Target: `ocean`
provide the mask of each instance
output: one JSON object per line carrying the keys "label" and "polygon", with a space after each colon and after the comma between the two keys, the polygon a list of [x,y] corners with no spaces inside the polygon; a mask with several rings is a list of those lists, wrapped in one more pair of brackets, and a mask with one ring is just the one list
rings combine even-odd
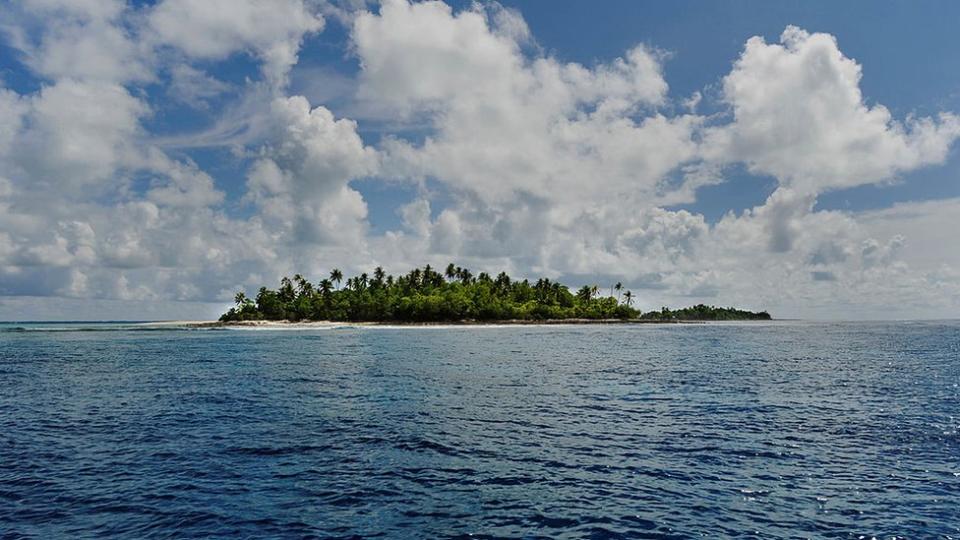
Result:
{"label": "ocean", "polygon": [[960,538],[960,322],[821,323],[787,322],[749,324],[465,327],[345,327],[306,330],[200,329],[112,324],[0,324],[0,538],[20,538]]}

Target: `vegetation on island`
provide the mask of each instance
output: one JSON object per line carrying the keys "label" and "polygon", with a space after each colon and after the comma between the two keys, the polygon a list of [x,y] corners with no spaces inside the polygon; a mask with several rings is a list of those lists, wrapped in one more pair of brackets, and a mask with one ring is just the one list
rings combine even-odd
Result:
{"label": "vegetation on island", "polygon": [[641,315],[642,320],[656,320],[715,321],[738,320],[772,320],[770,315],[767,311],[754,312],[731,308],[716,307],[700,304],[687,308],[672,310],[665,307],[658,311],[650,311]]}
{"label": "vegetation on island", "polygon": [[603,295],[598,286],[583,286],[574,293],[560,283],[543,277],[536,281],[514,280],[503,271],[494,277],[484,271],[474,275],[470,270],[450,264],[442,274],[428,265],[399,276],[388,275],[382,268],[345,279],[338,268],[314,285],[298,273],[291,279],[284,277],[276,291],[262,286],[253,300],[240,291],[235,297],[236,305],[219,318],[224,322],[265,320],[316,321],[424,322],[591,319],[680,319],[717,320],[770,318],[768,314],[702,306],[676,311],[664,310],[643,314],[632,306],[636,297],[619,282],[611,287],[609,296]]}

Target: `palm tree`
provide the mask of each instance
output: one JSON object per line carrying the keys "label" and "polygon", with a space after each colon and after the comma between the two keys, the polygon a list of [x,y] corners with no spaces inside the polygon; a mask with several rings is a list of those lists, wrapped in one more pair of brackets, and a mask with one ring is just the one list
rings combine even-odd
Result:
{"label": "palm tree", "polygon": [[339,289],[339,285],[343,278],[342,272],[339,269],[335,268],[330,272],[330,279],[336,284]]}
{"label": "palm tree", "polygon": [[378,266],[375,269],[373,273],[373,277],[370,282],[371,288],[379,288],[383,286],[384,280],[386,274],[382,267]]}
{"label": "palm tree", "polygon": [[244,303],[248,300],[244,292],[238,292],[235,296],[235,301],[238,307],[242,307]]}
{"label": "palm tree", "polygon": [[288,302],[292,301],[295,297],[295,293],[292,282],[288,277],[284,276],[281,280],[281,286],[278,292],[283,302]]}
{"label": "palm tree", "polygon": [[599,287],[597,285],[593,285],[590,289],[590,294],[591,298],[597,296],[599,291]]}
{"label": "palm tree", "polygon": [[327,297],[330,295],[332,286],[331,280],[327,279],[320,280],[319,286],[321,294],[325,297]]}
{"label": "palm tree", "polygon": [[624,294],[625,304],[628,306],[632,305],[633,299],[633,293],[629,290],[627,290]]}
{"label": "palm tree", "polygon": [[591,288],[585,285],[579,289],[576,295],[581,302],[586,303],[592,298],[593,292]]}
{"label": "palm tree", "polygon": [[447,279],[452,281],[458,274],[458,270],[452,262],[446,267],[445,274]]}
{"label": "palm tree", "polygon": [[506,289],[510,286],[510,277],[506,273],[501,271],[497,276],[495,283],[498,289],[498,290],[502,291]]}
{"label": "palm tree", "polygon": [[299,296],[308,296],[312,293],[313,288],[312,284],[308,281],[299,273],[294,276],[294,281],[297,285],[297,288]]}
{"label": "palm tree", "polygon": [[[623,286],[621,282],[617,282],[614,286],[613,289],[617,291],[617,296],[619,302],[620,295],[620,291],[621,291]],[[613,296],[613,294],[610,295]]]}

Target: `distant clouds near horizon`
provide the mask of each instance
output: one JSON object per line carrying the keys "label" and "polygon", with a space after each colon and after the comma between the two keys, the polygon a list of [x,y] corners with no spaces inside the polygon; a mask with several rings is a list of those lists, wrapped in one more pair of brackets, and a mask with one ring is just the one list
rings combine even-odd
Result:
{"label": "distant clouds near horizon", "polygon": [[[449,261],[479,271],[550,277],[571,284],[624,282],[644,309],[705,303],[765,309],[780,317],[859,318],[938,318],[960,314],[960,253],[954,236],[960,221],[960,199],[954,194],[921,197],[925,170],[953,170],[960,119],[949,107],[889,108],[863,92],[864,65],[843,53],[843,37],[788,24],[778,36],[747,38],[720,78],[686,93],[671,90],[671,58],[697,51],[661,49],[642,34],[616,56],[585,63],[567,60],[560,44],[542,44],[530,28],[537,14],[491,2],[456,8],[441,2],[330,3],[315,1],[166,0],[138,5],[115,1],[22,0],[0,9],[0,319],[109,319],[202,318],[218,313],[239,289],[251,292],[286,275],[324,276],[334,266],[351,273],[381,266],[398,273],[425,263],[444,268]],[[822,208],[824,196],[896,188],[905,196],[869,209]],[[769,191],[740,193],[751,204],[708,218],[703,209],[721,186],[756,191],[746,177],[768,182]]]}

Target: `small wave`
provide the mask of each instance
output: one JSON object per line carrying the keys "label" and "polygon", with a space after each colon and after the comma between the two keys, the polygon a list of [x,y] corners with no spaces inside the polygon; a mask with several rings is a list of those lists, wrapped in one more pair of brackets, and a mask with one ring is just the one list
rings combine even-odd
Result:
{"label": "small wave", "polygon": [[294,446],[272,447],[234,447],[226,449],[227,453],[255,456],[270,456],[299,455],[314,452],[321,452],[329,449],[329,445],[292,445]]}
{"label": "small wave", "polygon": [[580,520],[557,516],[549,516],[541,514],[535,514],[527,518],[530,523],[536,526],[544,528],[567,528],[574,527],[580,524]]}
{"label": "small wave", "polygon": [[452,456],[459,455],[461,452],[456,449],[446,445],[425,439],[413,439],[415,440],[405,441],[396,445],[399,449],[411,451],[430,451],[445,455]]}

